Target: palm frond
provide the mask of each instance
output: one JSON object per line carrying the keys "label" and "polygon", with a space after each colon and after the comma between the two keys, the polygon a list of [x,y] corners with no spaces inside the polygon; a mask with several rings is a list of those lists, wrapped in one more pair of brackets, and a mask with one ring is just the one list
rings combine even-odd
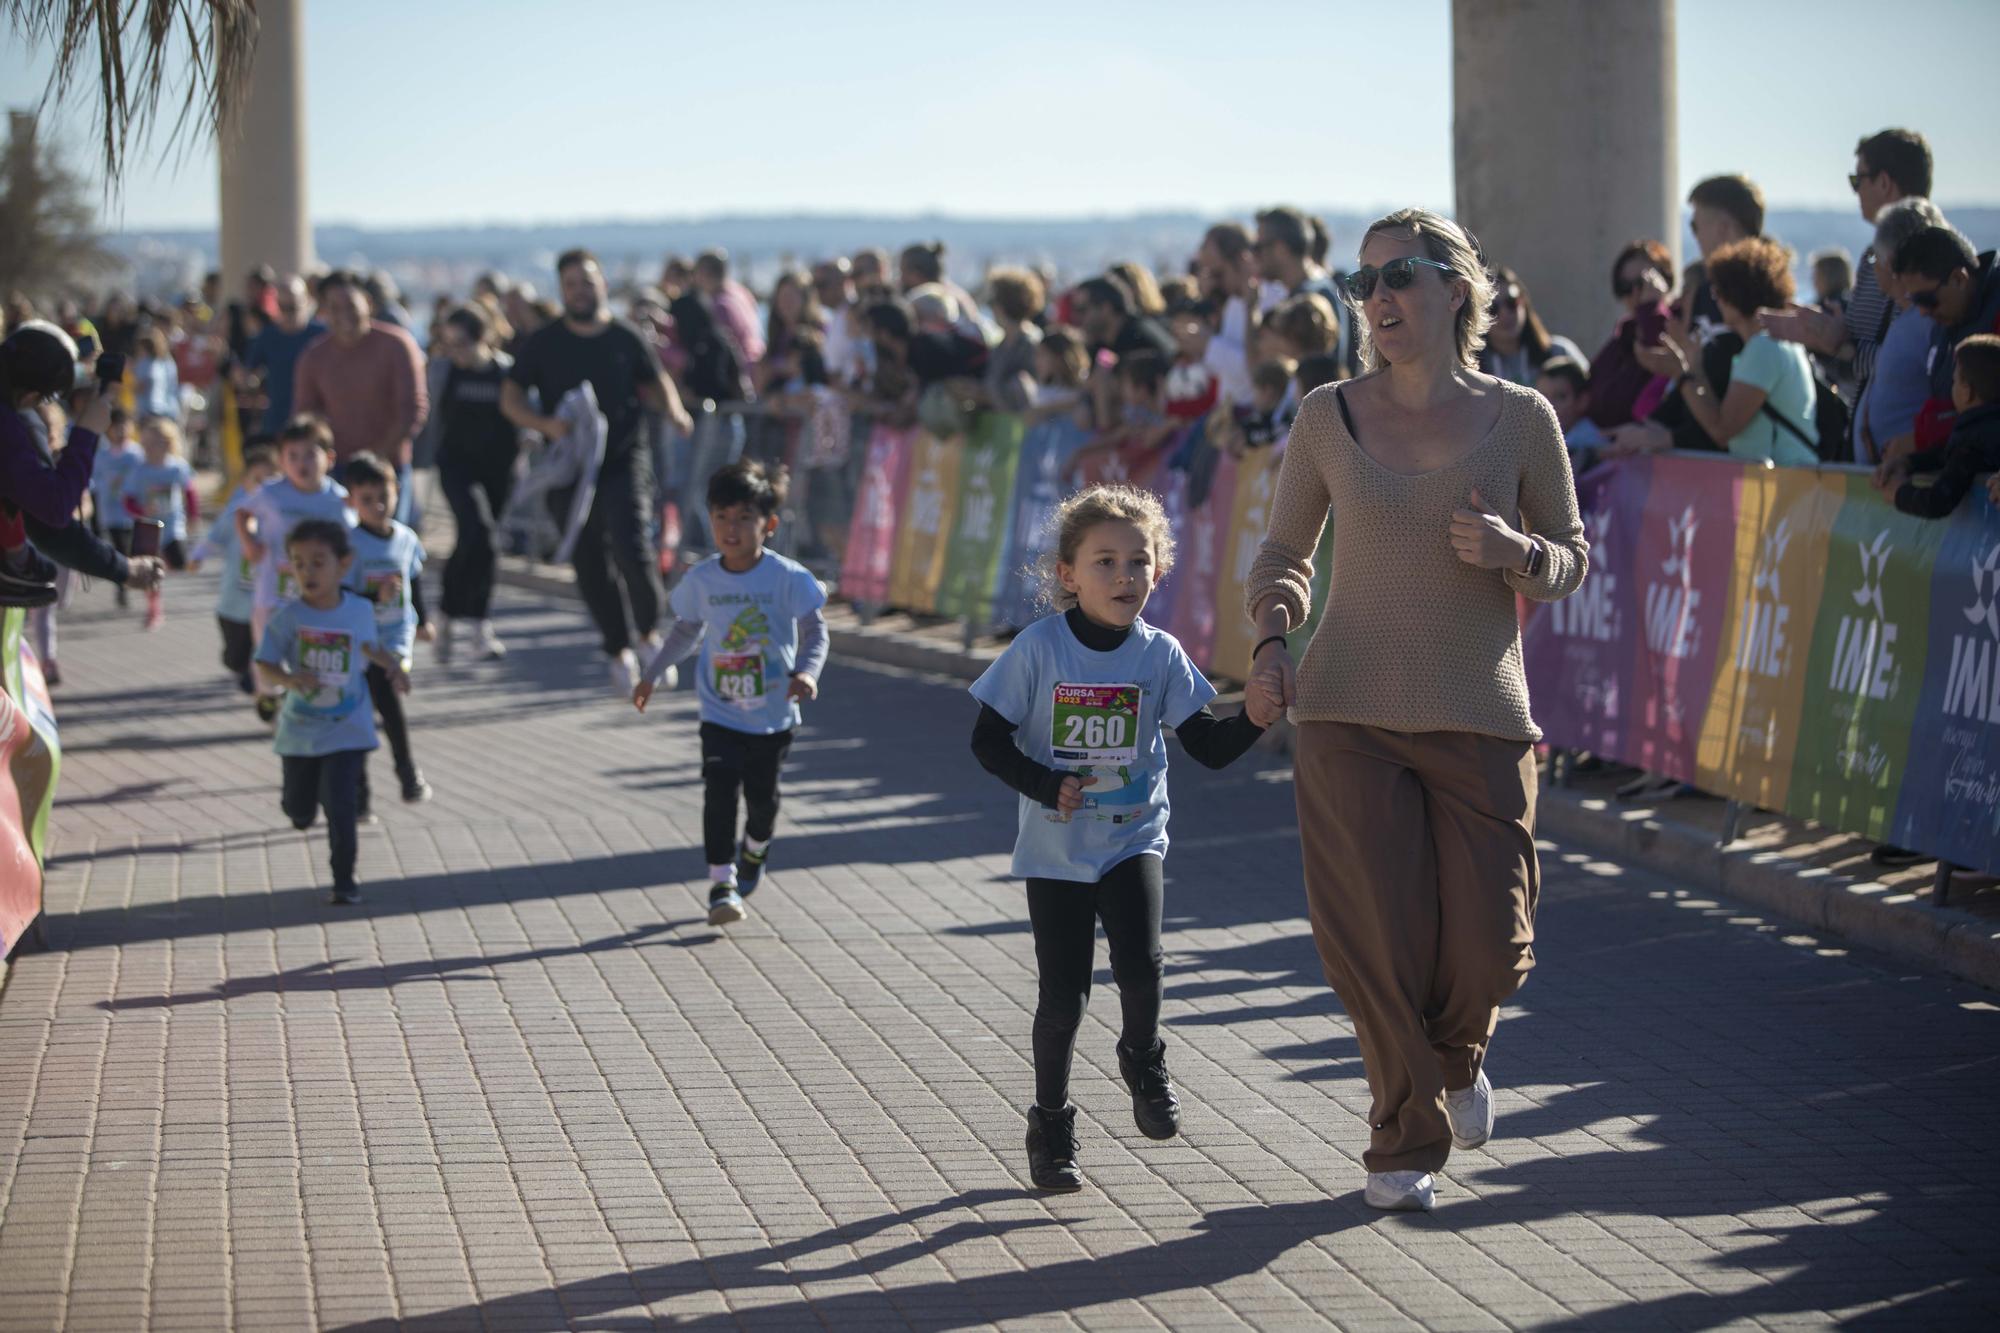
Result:
{"label": "palm frond", "polygon": [[[220,131],[234,112],[246,86],[258,38],[256,0],[0,0],[0,15],[31,46],[50,50],[56,59],[44,103],[60,103],[81,86],[97,84],[96,117],[101,135],[102,166],[108,188],[117,188],[131,144],[149,140],[159,125],[163,106],[174,106],[167,139],[186,145],[191,134]],[[174,87],[173,73],[184,65],[187,77]]]}

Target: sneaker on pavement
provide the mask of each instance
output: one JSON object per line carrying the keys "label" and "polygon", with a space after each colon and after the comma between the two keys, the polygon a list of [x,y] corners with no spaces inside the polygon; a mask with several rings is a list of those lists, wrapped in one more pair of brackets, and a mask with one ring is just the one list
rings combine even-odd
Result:
{"label": "sneaker on pavement", "polygon": [[1180,1109],[1178,1100],[1166,1067],[1163,1039],[1156,1038],[1151,1051],[1133,1055],[1121,1041],[1116,1048],[1121,1073],[1131,1093],[1134,1118],[1138,1129],[1151,1140],[1172,1139],[1179,1131]]}
{"label": "sneaker on pavement", "polygon": [[1081,1189],[1084,1183],[1076,1159],[1078,1144],[1075,1126],[1077,1109],[1072,1103],[1059,1112],[1046,1111],[1038,1105],[1029,1107],[1026,1145],[1031,1179],[1036,1188],[1052,1191],[1071,1192]]}
{"label": "sneaker on pavement", "polygon": [[479,620],[475,627],[475,649],[481,660],[492,661],[503,659],[507,653],[506,647],[497,634],[490,620]]}
{"label": "sneaker on pavement", "polygon": [[1935,860],[1934,856],[1918,851],[1888,844],[1881,844],[1871,850],[1869,859],[1876,866],[1887,868],[1905,868]]}
{"label": "sneaker on pavement", "polygon": [[452,618],[440,616],[435,623],[435,637],[433,645],[435,660],[441,665],[449,665],[452,659],[453,649],[452,645],[454,624]]}
{"label": "sneaker on pavement", "polygon": [[350,905],[360,903],[361,895],[357,885],[350,883],[345,885],[335,885],[330,892],[328,902],[337,905]]}
{"label": "sneaker on pavement", "polygon": [[732,924],[743,920],[748,915],[736,883],[722,883],[714,886],[710,892],[707,919],[709,925],[716,926]]}
{"label": "sneaker on pavement", "polygon": [[629,699],[640,677],[640,667],[635,653],[629,647],[609,658],[609,670],[614,689],[623,697]]}
{"label": "sneaker on pavement", "polygon": [[736,865],[737,879],[740,895],[746,899],[753,894],[759,885],[768,857],[768,844],[764,852],[752,852],[745,842],[740,842]]}
{"label": "sneaker on pavement", "polygon": [[1434,1206],[1434,1180],[1428,1172],[1410,1171],[1370,1172],[1363,1198],[1372,1207],[1387,1211],[1431,1211]]}
{"label": "sneaker on pavement", "polygon": [[434,791],[420,773],[402,782],[402,798],[407,803],[415,804],[430,801]]}
{"label": "sneaker on pavement", "polygon": [[1486,1143],[1491,1136],[1495,1122],[1493,1088],[1483,1067],[1471,1087],[1461,1090],[1447,1090],[1444,1097],[1445,1109],[1455,1147],[1464,1150],[1474,1149]]}

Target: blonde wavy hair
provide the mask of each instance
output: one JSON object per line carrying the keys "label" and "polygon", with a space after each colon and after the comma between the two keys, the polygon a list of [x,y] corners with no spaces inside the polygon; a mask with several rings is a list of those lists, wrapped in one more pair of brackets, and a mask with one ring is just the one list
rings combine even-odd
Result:
{"label": "blonde wavy hair", "polygon": [[[1362,236],[1362,249],[1370,237],[1384,232],[1398,239],[1420,241],[1426,257],[1450,268],[1453,276],[1445,280],[1466,283],[1466,299],[1456,315],[1455,344],[1459,362],[1465,369],[1476,369],[1492,319],[1492,307],[1496,289],[1476,239],[1461,225],[1430,210],[1409,207],[1391,213],[1373,223]],[[1360,359],[1364,370],[1373,371],[1385,364],[1379,359],[1359,303],[1347,298],[1354,312]]]}
{"label": "blonde wavy hair", "polygon": [[1089,529],[1101,523],[1121,521],[1132,523],[1146,537],[1153,558],[1156,582],[1167,574],[1174,564],[1175,547],[1170,524],[1159,497],[1148,491],[1124,484],[1099,484],[1073,494],[1059,506],[1049,523],[1056,540],[1033,572],[1039,584],[1041,602],[1061,613],[1077,605],[1077,596],[1062,587],[1057,564],[1074,565],[1083,540]]}

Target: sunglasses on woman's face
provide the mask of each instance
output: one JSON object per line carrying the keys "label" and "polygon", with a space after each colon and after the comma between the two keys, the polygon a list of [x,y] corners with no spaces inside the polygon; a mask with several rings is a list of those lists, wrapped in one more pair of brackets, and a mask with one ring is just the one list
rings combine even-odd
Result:
{"label": "sunglasses on woman's face", "polygon": [[1414,256],[1404,256],[1377,267],[1362,267],[1349,274],[1345,281],[1347,293],[1357,302],[1368,300],[1375,288],[1378,277],[1389,291],[1400,291],[1408,288],[1414,280],[1417,266],[1423,266],[1435,269],[1447,275],[1454,275],[1454,270],[1450,266],[1430,259]]}

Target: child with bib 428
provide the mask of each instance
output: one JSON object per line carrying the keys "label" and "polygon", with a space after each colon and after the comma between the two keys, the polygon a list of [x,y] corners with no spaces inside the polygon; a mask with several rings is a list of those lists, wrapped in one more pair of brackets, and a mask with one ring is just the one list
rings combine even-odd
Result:
{"label": "child with bib 428", "polygon": [[[241,554],[250,560],[255,573],[250,616],[253,640],[261,645],[268,620],[282,601],[298,596],[299,585],[288,556],[290,530],[301,521],[320,518],[352,528],[354,517],[346,502],[346,491],[327,474],[333,459],[333,433],[324,419],[314,414],[300,414],[290,419],[278,434],[277,447],[280,474],[246,498],[233,515]],[[268,724],[276,719],[280,700],[272,691],[261,689],[257,698],[257,715]]]}
{"label": "child with bib 428", "polygon": [[[432,639],[423,601],[420,576],[427,554],[415,531],[393,518],[399,499],[396,471],[379,456],[365,451],[346,460],[341,476],[356,523],[351,535],[355,557],[345,585],[375,606],[381,648],[401,662],[406,675],[412,665],[413,643]],[[367,681],[383,734],[387,735],[404,802],[419,803],[430,799],[433,791],[415,764],[401,698],[388,673],[379,666],[369,666]],[[364,765],[360,790],[360,818],[366,822],[371,816],[370,786]]]}
{"label": "child with bib 428", "polygon": [[[815,700],[829,645],[823,615],[826,593],[809,569],[764,547],[778,525],[788,478],[752,460],[742,460],[713,473],[707,488],[708,515],[718,553],[689,569],[669,596],[676,621],[634,690],[633,703],[643,713],[657,681],[700,644],[698,694],[704,783],[703,841],[711,879],[708,920],[711,925],[733,924],[746,916],[744,901],[761,882],[779,807],[779,772],[800,719],[799,702]],[[746,811],[742,842],[735,838],[739,789]]]}
{"label": "child with bib 428", "polygon": [[1026,628],[970,688],[982,706],[971,745],[982,766],[1020,793],[1013,873],[1024,878],[1040,978],[1032,1038],[1036,1088],[1026,1140],[1031,1179],[1042,1190],[1078,1190],[1076,1108],[1067,1097],[1075,1041],[1091,987],[1096,923],[1103,921],[1124,1020],[1116,1052],[1138,1129],[1150,1139],[1169,1139],[1179,1130],[1179,1103],[1167,1071],[1161,1034],[1163,858],[1168,846],[1167,752],[1160,729],[1172,726],[1185,752],[1207,767],[1221,768],[1243,755],[1282,711],[1263,691],[1247,691],[1244,712],[1221,721],[1206,706],[1217,693],[1174,638],[1139,619],[1148,597],[1173,564],[1173,541],[1159,499],[1131,486],[1100,484],[1070,497],[1053,518],[1057,542],[1044,574],[1047,599],[1059,610]]}
{"label": "child with bib 428", "polygon": [[348,526],[330,519],[303,519],[286,536],[287,563],[298,593],[270,611],[255,659],[260,682],[269,690],[284,692],[274,745],[283,765],[282,808],[297,829],[305,830],[325,811],[331,853],[332,903],[349,904],[360,900],[354,877],[360,795],[366,757],[378,745],[366,673],[371,664],[386,673],[395,689],[407,692],[409,680],[400,660],[380,646],[376,606],[343,586],[355,560]]}

